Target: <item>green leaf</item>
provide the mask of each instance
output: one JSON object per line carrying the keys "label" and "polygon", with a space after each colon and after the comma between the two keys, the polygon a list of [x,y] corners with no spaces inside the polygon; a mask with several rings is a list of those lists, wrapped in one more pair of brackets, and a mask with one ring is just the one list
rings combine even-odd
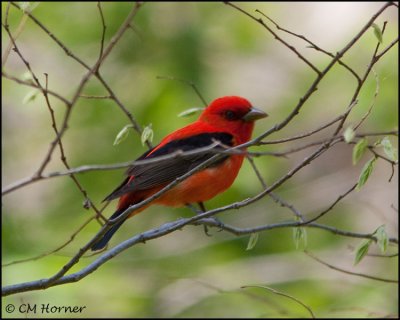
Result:
{"label": "green leaf", "polygon": [[397,161],[398,159],[397,151],[392,145],[388,137],[386,136],[381,140],[380,144],[383,146],[385,154],[386,154],[389,159],[393,161]]}
{"label": "green leaf", "polygon": [[118,133],[115,139],[113,144],[114,146],[119,144],[127,138],[129,134],[129,129],[133,127],[133,125],[129,124],[125,126],[124,126],[122,130]]}
{"label": "green leaf", "polygon": [[29,82],[32,84],[34,84],[34,79],[30,71],[26,71],[21,77],[22,80]]}
{"label": "green leaf", "polygon": [[377,24],[373,23],[372,26],[374,30],[374,33],[376,37],[380,44],[381,42],[382,44],[383,39],[383,35],[381,30],[379,26]]}
{"label": "green leaf", "polygon": [[385,253],[388,245],[389,239],[385,229],[385,225],[381,225],[383,226],[378,227],[374,234],[376,236],[377,240],[378,247],[379,247],[382,253]]}
{"label": "green leaf", "polygon": [[301,227],[296,227],[294,228],[293,229],[293,238],[295,245],[296,249],[299,249],[301,243],[304,248],[307,246],[307,234],[305,228]]}
{"label": "green leaf", "polygon": [[33,11],[40,3],[41,2],[32,2],[18,2],[18,3],[20,7],[23,12],[29,12],[29,13]]}
{"label": "green leaf", "polygon": [[35,100],[39,92],[37,89],[35,89],[27,93],[23,99],[22,103],[25,104],[26,104]]}
{"label": "green leaf", "polygon": [[357,163],[361,158],[365,152],[368,145],[368,143],[367,139],[363,138],[364,139],[359,140],[357,144],[354,146],[352,155],[352,159],[353,165],[357,164]]}
{"label": "green leaf", "polygon": [[343,135],[344,137],[345,142],[348,143],[350,142],[354,139],[355,133],[352,127],[347,127],[345,130]]}
{"label": "green leaf", "polygon": [[149,124],[149,125],[145,127],[142,133],[141,140],[143,147],[147,141],[152,142],[154,134],[152,128],[152,124]]}
{"label": "green leaf", "polygon": [[196,107],[198,108],[191,108],[184,111],[178,114],[178,117],[188,117],[193,115],[199,112],[200,111],[204,110],[204,108],[200,108]]}
{"label": "green leaf", "polygon": [[361,189],[362,186],[366,183],[374,168],[374,167],[376,159],[375,157],[371,159],[364,165],[364,166],[361,172],[356,189],[357,191]]}
{"label": "green leaf", "polygon": [[28,9],[29,9],[30,5],[30,2],[18,2],[18,4],[20,7],[24,12]]}
{"label": "green leaf", "polygon": [[259,233],[251,233],[247,246],[246,251],[251,250],[253,249],[258,241],[259,237]]}
{"label": "green leaf", "polygon": [[365,239],[359,246],[356,251],[355,262],[354,260],[354,265],[358,264],[364,257],[368,252],[370,246],[372,242],[372,240],[370,239]]}

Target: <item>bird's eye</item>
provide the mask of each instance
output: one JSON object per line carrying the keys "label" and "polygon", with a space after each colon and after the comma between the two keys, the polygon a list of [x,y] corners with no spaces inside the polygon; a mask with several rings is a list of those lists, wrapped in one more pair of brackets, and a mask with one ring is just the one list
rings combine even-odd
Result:
{"label": "bird's eye", "polygon": [[236,120],[237,118],[237,117],[236,113],[230,110],[224,112],[224,117],[228,120]]}

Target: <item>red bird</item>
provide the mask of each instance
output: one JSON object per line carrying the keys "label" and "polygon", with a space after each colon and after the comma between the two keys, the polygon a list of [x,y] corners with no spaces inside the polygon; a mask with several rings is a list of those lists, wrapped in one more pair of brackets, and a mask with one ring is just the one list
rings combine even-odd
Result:
{"label": "red bird", "polygon": [[[255,120],[267,117],[266,113],[253,107],[246,99],[236,96],[226,96],[215,100],[204,110],[197,121],[166,136],[157,146],[146,152],[136,160],[152,159],[157,157],[175,153],[180,150],[186,152],[209,146],[216,149],[208,152],[173,157],[161,161],[134,165],[128,169],[125,181],[104,199],[108,201],[119,198],[117,210],[111,217],[112,220],[121,214],[130,206],[138,203],[151,196],[176,179],[186,173],[214,155],[216,150],[223,150],[222,146],[233,147],[244,143],[250,140]],[[175,207],[184,206],[190,203],[199,203],[202,207],[202,202],[210,199],[223,192],[232,185],[240,169],[245,156],[243,153],[236,155],[227,155],[194,174],[178,184],[151,203],[131,213],[129,217],[137,214],[152,204],[158,204]],[[101,239],[92,246],[91,250],[99,250],[105,247],[113,235],[126,219],[114,225],[105,233]]]}

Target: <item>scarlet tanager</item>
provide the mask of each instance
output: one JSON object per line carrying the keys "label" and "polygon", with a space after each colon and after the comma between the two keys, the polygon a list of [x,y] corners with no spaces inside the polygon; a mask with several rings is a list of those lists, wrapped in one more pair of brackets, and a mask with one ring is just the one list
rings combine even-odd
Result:
{"label": "scarlet tanager", "polygon": [[[136,204],[151,196],[173,181],[213,156],[219,151],[224,150],[222,146],[229,147],[237,146],[250,140],[254,126],[254,121],[266,117],[266,113],[253,107],[248,100],[237,96],[226,96],[214,100],[202,113],[197,121],[166,136],[157,146],[146,152],[136,160],[154,159],[161,156],[167,158],[159,161],[132,165],[127,172],[128,177],[109,195],[104,199],[108,201],[119,198],[117,209],[110,219],[114,219],[124,212],[129,206]],[[184,206],[191,203],[201,203],[210,199],[223,192],[232,185],[240,169],[245,156],[244,154],[226,154],[207,167],[195,173],[181,182],[147,205],[131,213],[129,217],[137,214],[152,204],[159,204],[174,207]],[[106,246],[110,239],[126,219],[114,225],[104,234],[102,238],[91,247],[92,251],[101,249]],[[189,152],[203,147],[206,151],[201,153]],[[182,156],[172,156],[178,152],[182,152]]]}

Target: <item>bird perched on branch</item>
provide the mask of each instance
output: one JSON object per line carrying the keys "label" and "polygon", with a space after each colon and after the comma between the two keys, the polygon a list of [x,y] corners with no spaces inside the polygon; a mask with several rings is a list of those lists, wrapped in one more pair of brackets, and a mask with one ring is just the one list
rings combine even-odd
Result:
{"label": "bird perched on branch", "polygon": [[[147,199],[175,180],[219,153],[220,155],[216,160],[179,183],[148,204],[130,213],[128,217],[112,226],[91,248],[93,251],[103,249],[107,244],[113,235],[127,218],[134,216],[152,204],[159,204],[174,207],[184,206],[193,203],[198,203],[203,207],[202,203],[214,197],[229,188],[234,181],[240,169],[245,156],[245,153],[223,153],[227,148],[237,146],[250,140],[254,126],[254,121],[266,117],[266,113],[252,106],[248,100],[237,96],[226,96],[214,100],[202,113],[197,121],[166,136],[157,146],[146,152],[127,171],[128,177],[104,200],[108,201],[119,198],[117,209],[110,219],[115,219],[120,215],[130,206]],[[161,157],[158,162],[157,157]]]}

